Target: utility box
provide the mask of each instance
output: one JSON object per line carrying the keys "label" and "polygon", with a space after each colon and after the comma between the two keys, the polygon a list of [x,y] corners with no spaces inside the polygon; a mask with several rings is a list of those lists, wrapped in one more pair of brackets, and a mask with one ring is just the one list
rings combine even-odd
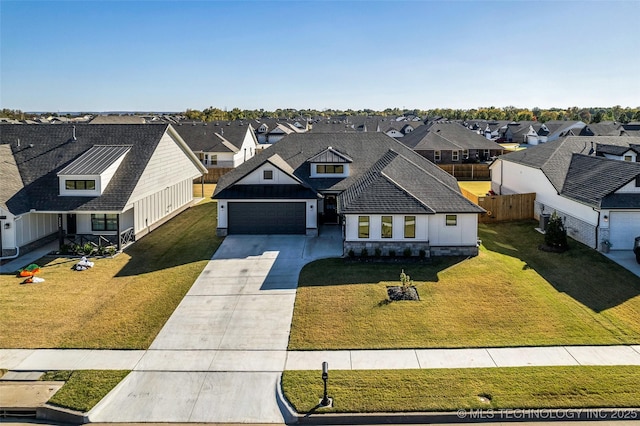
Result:
{"label": "utility box", "polygon": [[540,214],[540,219],[539,226],[542,231],[546,231],[546,229],[550,220],[551,215],[547,213],[544,213]]}

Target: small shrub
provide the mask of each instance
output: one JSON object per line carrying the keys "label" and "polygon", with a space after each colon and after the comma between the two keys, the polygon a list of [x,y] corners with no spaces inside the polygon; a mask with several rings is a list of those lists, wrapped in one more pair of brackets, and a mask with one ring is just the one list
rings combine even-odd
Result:
{"label": "small shrub", "polygon": [[61,254],[68,255],[74,253],[72,245],[67,244],[63,244],[60,248],[60,252]]}
{"label": "small shrub", "polygon": [[395,257],[396,255],[396,251],[394,250],[389,250],[389,256],[391,257]]}
{"label": "small shrub", "polygon": [[551,247],[562,250],[566,250],[568,248],[567,235],[566,230],[562,221],[555,211],[554,211],[549,220],[547,228],[545,232],[545,244]]}
{"label": "small shrub", "polygon": [[374,252],[376,257],[380,257],[382,253],[381,249],[378,247],[376,247]]}
{"label": "small shrub", "polygon": [[363,248],[363,250],[361,252],[361,257],[368,257],[368,252],[367,248]]}
{"label": "small shrub", "polygon": [[424,249],[420,249],[419,252],[419,256],[421,259],[425,259],[426,257],[426,251]]}
{"label": "small shrub", "polygon": [[409,258],[407,257],[411,257],[412,253],[412,251],[409,247],[405,248],[403,252],[403,256]]}
{"label": "small shrub", "polygon": [[350,249],[348,252],[348,256],[353,259],[355,257],[355,253],[353,249]]}

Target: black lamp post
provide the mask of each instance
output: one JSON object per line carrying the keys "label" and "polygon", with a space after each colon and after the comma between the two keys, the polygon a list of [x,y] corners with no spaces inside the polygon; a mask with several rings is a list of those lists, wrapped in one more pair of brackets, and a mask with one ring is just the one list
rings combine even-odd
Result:
{"label": "black lamp post", "polygon": [[326,407],[330,405],[330,401],[327,394],[327,390],[328,370],[328,364],[327,362],[323,362],[322,367],[322,379],[324,383],[324,389],[323,398],[320,403],[321,405]]}

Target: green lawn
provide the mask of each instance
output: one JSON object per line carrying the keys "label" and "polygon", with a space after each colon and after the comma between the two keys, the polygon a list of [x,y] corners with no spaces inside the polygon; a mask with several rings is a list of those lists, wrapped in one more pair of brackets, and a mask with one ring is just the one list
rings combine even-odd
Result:
{"label": "green lawn", "polygon": [[10,275],[0,275],[0,348],[92,348],[115,349],[147,349],[222,241],[215,236],[216,220],[216,203],[206,198],[202,203],[190,208],[139,241],[113,259],[95,259],[95,266],[87,271],[79,272],[69,269],[78,259],[44,258],[36,263],[42,266],[40,276],[46,280],[40,284],[20,285],[23,279]]}
{"label": "green lawn", "polygon": [[[640,342],[640,279],[595,251],[571,240],[571,250],[561,255],[537,250],[544,237],[534,230],[534,221],[512,223],[479,225],[479,235],[483,242],[479,256],[472,258],[442,258],[426,264],[398,261],[394,263],[364,263],[342,259],[319,260],[308,265],[301,272],[294,310],[289,347],[293,350],[391,348],[475,347],[602,344],[636,344]],[[413,278],[421,298],[419,302],[386,302],[386,285],[398,285],[401,268]]]}
{"label": "green lawn", "polygon": [[[406,370],[348,371],[335,370],[330,372],[328,384],[328,395],[333,398],[334,407],[325,411],[342,412],[400,412],[423,411],[454,411],[459,409],[554,408],[623,407],[640,407],[640,366],[578,366],[574,367],[534,367],[512,368]],[[299,413],[307,413],[315,408],[323,392],[319,371],[284,371],[282,380],[285,396]],[[490,400],[482,403],[480,396]]]}
{"label": "green lawn", "polygon": [[129,371],[119,370],[79,370],[75,371],[54,371],[45,373],[40,380],[47,381],[64,381],[66,382],[60,390],[54,394],[48,403],[54,405],[82,412],[87,412],[92,408],[114,388],[121,380],[125,378]]}

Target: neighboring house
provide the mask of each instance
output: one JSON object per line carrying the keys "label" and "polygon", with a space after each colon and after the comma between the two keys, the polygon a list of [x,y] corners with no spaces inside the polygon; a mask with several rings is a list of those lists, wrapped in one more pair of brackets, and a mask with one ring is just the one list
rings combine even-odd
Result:
{"label": "neighboring house", "polygon": [[502,156],[491,165],[492,175],[492,190],[498,194],[527,193],[536,192],[535,216],[539,218],[540,214],[556,211],[563,220],[570,236],[594,249],[606,239],[612,243],[613,249],[628,250],[632,249],[635,237],[640,236],[640,162],[640,137],[570,137],[566,138]]}
{"label": "neighboring house", "polygon": [[624,130],[620,123],[609,121],[606,122],[594,123],[587,124],[580,132],[578,136],[619,136],[624,134]]}
{"label": "neighboring house", "polygon": [[503,128],[500,140],[509,143],[520,143],[532,145],[537,145],[540,143],[550,142],[566,136],[577,136],[586,125],[581,121],[573,121],[553,120],[542,123],[531,121],[512,122],[508,124]]}
{"label": "neighboring house", "polygon": [[261,148],[265,148],[277,142],[285,136],[292,133],[305,133],[308,129],[307,121],[301,120],[294,120],[291,122],[285,119],[262,119],[252,121],[251,124],[254,128],[257,141]]}
{"label": "neighboring house", "polygon": [[98,115],[91,120],[88,124],[145,124],[146,121],[143,117],[135,115]]}
{"label": "neighboring house", "polygon": [[4,256],[13,256],[57,238],[62,242],[105,241],[120,248],[143,236],[193,203],[193,180],[207,171],[171,125],[69,125],[61,124],[53,126],[0,124],[0,154],[2,158],[0,194],[0,239]]}
{"label": "neighboring house", "polygon": [[258,145],[254,130],[250,125],[239,122],[182,122],[174,126],[174,128],[198,157],[203,165],[209,169],[224,168],[234,168],[255,155],[258,149]]}
{"label": "neighboring house", "polygon": [[378,247],[386,255],[391,249],[400,255],[406,247],[416,256],[421,249],[429,255],[450,254],[477,255],[477,218],[484,210],[463,197],[454,178],[401,143],[381,133],[292,134],[222,177],[213,196],[218,200],[218,234],[298,234],[317,235],[320,224],[342,224],[345,253],[352,249],[358,254],[365,248],[371,253]]}
{"label": "neighboring house", "polygon": [[432,162],[446,164],[486,161],[503,153],[504,148],[498,144],[478,134],[455,122],[437,122],[429,126],[421,126],[401,139],[401,142]]}

